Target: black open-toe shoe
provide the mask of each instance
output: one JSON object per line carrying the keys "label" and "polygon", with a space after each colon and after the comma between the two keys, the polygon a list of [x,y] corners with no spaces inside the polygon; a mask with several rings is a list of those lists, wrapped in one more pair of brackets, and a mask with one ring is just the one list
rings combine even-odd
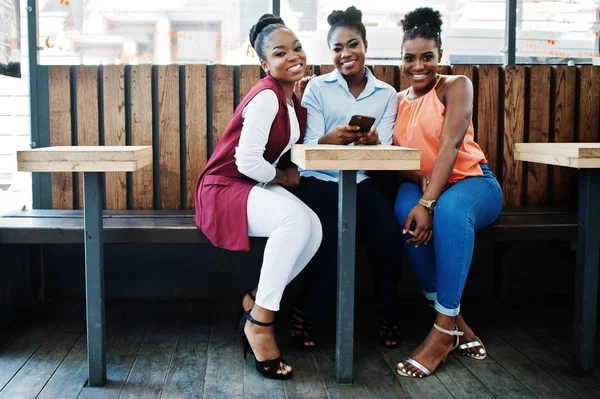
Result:
{"label": "black open-toe shoe", "polygon": [[[278,358],[270,360],[260,361],[255,358],[255,365],[258,372],[267,378],[279,380],[289,379],[293,377],[293,372],[287,372],[287,374],[277,373],[280,368],[280,363],[287,364],[281,355]],[[263,327],[269,327],[274,325],[274,322],[269,323],[265,323],[255,320],[250,314],[250,310],[242,314],[239,323],[239,329],[243,345],[243,353],[244,359],[246,359],[248,350],[252,350],[247,337],[244,331],[246,320],[256,325]]]}
{"label": "black open-toe shoe", "polygon": [[[299,308],[295,307],[294,306],[290,324],[292,345],[298,349],[313,350],[316,348],[316,344],[310,333],[312,326],[311,322]],[[313,341],[314,345],[306,344]]]}
{"label": "black open-toe shoe", "polygon": [[[393,349],[397,348],[400,344],[403,337],[402,332],[399,326],[395,324],[393,325],[387,322],[385,319],[381,318],[380,323],[380,327],[378,339],[379,344],[387,348]],[[394,340],[395,344],[387,343]]]}

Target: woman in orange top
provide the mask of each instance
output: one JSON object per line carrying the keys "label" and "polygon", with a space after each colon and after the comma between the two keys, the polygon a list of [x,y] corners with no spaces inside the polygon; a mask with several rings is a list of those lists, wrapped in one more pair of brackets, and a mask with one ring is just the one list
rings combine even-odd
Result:
{"label": "woman in orange top", "polygon": [[419,279],[426,298],[432,301],[437,314],[436,320],[424,342],[406,359],[397,366],[398,374],[408,377],[422,377],[430,375],[446,357],[449,352],[457,348],[463,354],[477,360],[485,359],[486,351],[481,341],[467,325],[460,312],[460,301],[472,258],[475,231],[493,222],[499,214],[502,204],[502,191],[495,177],[488,167],[484,154],[475,142],[472,120],[473,89],[470,80],[463,76],[437,75],[438,63],[442,55],[440,32],[442,23],[440,13],[430,8],[419,8],[406,15],[402,22],[404,31],[402,72],[412,87],[398,94],[399,105],[394,131],[394,144],[419,149],[421,156],[420,170],[400,173],[406,181],[399,188],[395,203],[395,212],[403,229],[406,254]]}

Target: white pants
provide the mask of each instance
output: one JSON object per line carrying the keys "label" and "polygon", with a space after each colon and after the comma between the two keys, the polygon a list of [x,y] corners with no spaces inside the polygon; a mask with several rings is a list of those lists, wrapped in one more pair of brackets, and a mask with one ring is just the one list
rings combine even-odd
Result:
{"label": "white pants", "polygon": [[322,239],[322,228],[318,216],[303,202],[284,188],[277,184],[267,184],[254,186],[249,194],[247,204],[248,226],[249,237],[269,237],[266,244],[255,303],[263,308],[273,311],[278,311],[284,289],[303,269],[318,250]]}

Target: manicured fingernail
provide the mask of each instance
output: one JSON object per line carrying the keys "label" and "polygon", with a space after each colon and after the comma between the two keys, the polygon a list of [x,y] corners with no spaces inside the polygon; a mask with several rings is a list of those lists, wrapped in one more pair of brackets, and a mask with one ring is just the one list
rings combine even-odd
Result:
{"label": "manicured fingernail", "polygon": [[404,229],[402,230],[403,234],[406,234],[406,230]]}

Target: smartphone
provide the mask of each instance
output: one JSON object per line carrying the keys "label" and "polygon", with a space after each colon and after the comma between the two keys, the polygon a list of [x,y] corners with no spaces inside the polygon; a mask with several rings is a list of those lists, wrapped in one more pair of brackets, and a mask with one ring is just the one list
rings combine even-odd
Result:
{"label": "smartphone", "polygon": [[357,132],[368,132],[371,128],[375,122],[375,118],[374,117],[359,115],[353,115],[348,123],[348,125],[355,126],[359,126],[360,128]]}

